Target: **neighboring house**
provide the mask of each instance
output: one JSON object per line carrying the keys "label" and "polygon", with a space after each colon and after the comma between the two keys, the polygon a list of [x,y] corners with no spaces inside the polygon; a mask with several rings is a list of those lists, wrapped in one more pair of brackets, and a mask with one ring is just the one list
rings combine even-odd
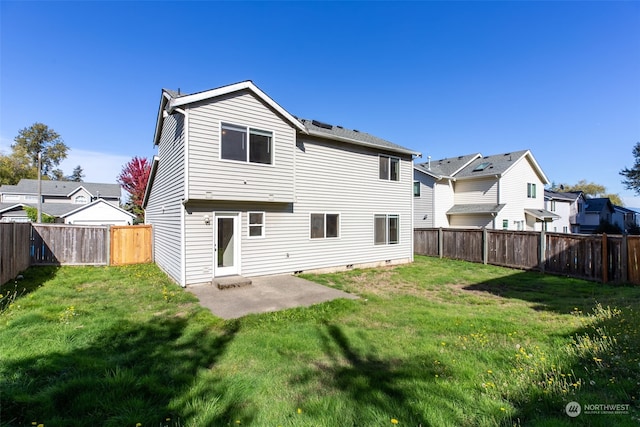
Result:
{"label": "neighboring house", "polygon": [[[117,184],[113,184],[41,180],[42,213],[54,217],[56,222],[70,224],[121,225],[132,224],[135,216],[125,211],[119,207],[121,194],[121,187]],[[29,222],[25,207],[38,208],[38,181],[33,179],[21,179],[17,185],[0,185],[0,222]]]}
{"label": "neighboring house", "polygon": [[426,162],[414,165],[414,227],[443,227],[504,229],[513,230],[542,230],[545,225],[559,216],[544,209],[544,187],[549,181],[529,150],[487,156],[483,156],[479,153]]}
{"label": "neighboring house", "polygon": [[167,90],[162,91],[154,139],[159,153],[154,159],[144,201],[146,223],[153,224],[155,262],[181,286],[211,282],[213,278],[235,275],[254,276],[324,269],[339,269],[410,262],[413,258],[412,189],[412,159],[418,153],[363,132],[294,117],[249,80],[211,90],[187,95]]}
{"label": "neighboring house", "polygon": [[635,211],[621,206],[613,205],[614,211],[612,218],[612,224],[618,226],[623,233],[628,233],[632,231],[636,231],[638,228],[638,213]]}
{"label": "neighboring house", "polygon": [[548,231],[567,233],[580,233],[580,223],[584,221],[584,212],[585,198],[583,192],[560,192],[549,190],[544,190],[545,200],[545,209],[558,215],[559,217],[552,220],[547,226]]}
{"label": "neighboring house", "polygon": [[615,211],[614,207],[609,198],[586,198],[584,210],[580,224],[580,232],[588,234],[595,232],[603,221],[612,225],[613,216]]}

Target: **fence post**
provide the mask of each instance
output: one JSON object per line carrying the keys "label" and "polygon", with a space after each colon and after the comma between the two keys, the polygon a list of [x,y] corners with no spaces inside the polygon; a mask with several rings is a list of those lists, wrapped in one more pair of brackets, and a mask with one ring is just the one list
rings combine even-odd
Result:
{"label": "fence post", "polygon": [[602,238],[602,282],[607,284],[608,280],[608,272],[609,268],[608,255],[608,239],[606,233],[602,233]]}
{"label": "fence post", "polygon": [[546,233],[544,227],[543,227],[540,233],[540,239],[539,262],[539,268],[542,273],[546,272],[545,271],[546,259]]}
{"label": "fence post", "polygon": [[443,230],[441,226],[438,230],[438,252],[439,258],[443,258]]}
{"label": "fence post", "polygon": [[488,238],[488,233],[486,227],[483,227],[482,232],[482,254],[483,264],[486,265],[488,264],[488,245],[489,247]]}
{"label": "fence post", "polygon": [[626,234],[623,234],[622,238],[621,247],[621,267],[620,265],[621,271],[621,279],[622,283],[628,283],[628,239]]}

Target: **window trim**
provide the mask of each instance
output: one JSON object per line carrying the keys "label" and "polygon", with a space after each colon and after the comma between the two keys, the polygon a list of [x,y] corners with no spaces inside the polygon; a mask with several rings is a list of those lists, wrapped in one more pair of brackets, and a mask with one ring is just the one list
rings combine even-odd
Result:
{"label": "window trim", "polygon": [[[261,239],[266,237],[266,213],[263,211],[247,211],[247,239]],[[262,221],[260,224],[256,223],[251,223],[251,214],[262,214]],[[251,228],[257,226],[261,227],[261,235],[251,235]]]}
{"label": "window trim", "polygon": [[[381,214],[378,213],[373,215],[373,242],[374,246],[382,246],[397,245],[401,244],[401,239],[400,214],[393,213],[389,213]],[[376,225],[376,220],[381,217],[384,217],[385,221],[385,243],[377,243],[376,234],[377,230]],[[397,240],[393,242],[390,242],[390,222],[391,218],[397,219]]]}
{"label": "window trim", "polygon": [[[219,123],[218,160],[225,162],[228,162],[252,165],[268,166],[272,167],[275,166],[275,148],[276,132],[265,128],[261,126],[246,125],[242,125],[226,121],[220,121]],[[247,146],[245,160],[226,159],[222,157],[223,129],[224,125],[234,128],[244,128],[245,132],[245,139]],[[254,162],[250,161],[251,152],[250,148],[251,142],[251,131],[255,131],[258,136],[261,133],[271,133],[270,149],[271,159],[270,163]]]}
{"label": "window trim", "polygon": [[[399,157],[382,154],[378,154],[378,179],[384,181],[401,182],[401,160]],[[387,177],[380,177],[380,167],[382,159],[387,159],[386,166]],[[397,161],[397,179],[391,179],[391,170],[392,160]]]}
{"label": "window trim", "polygon": [[527,198],[531,198],[533,199],[537,198],[536,189],[536,183],[527,183]]}
{"label": "window trim", "polygon": [[[414,181],[413,184],[413,196],[416,197],[421,197],[421,182],[419,181]],[[417,192],[416,190],[417,188]]]}
{"label": "window trim", "polygon": [[[309,240],[335,240],[341,238],[341,214],[337,212],[309,212],[309,232],[308,236]],[[312,219],[313,215],[323,215],[323,237],[312,237]],[[327,237],[327,215],[335,215],[337,218],[337,235],[335,236]]]}

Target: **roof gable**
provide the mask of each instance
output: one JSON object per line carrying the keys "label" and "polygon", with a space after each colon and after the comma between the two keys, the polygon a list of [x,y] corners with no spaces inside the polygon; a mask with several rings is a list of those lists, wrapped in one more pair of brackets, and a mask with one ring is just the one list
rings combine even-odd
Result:
{"label": "roof gable", "polygon": [[278,113],[300,133],[333,140],[405,154],[416,155],[421,154],[372,135],[356,130],[346,129],[340,126],[333,126],[313,120],[299,119],[288,112],[259,88],[250,80],[245,81],[205,91],[184,95],[172,90],[163,89],[157,119],[154,140],[154,146],[159,144],[163,121],[166,114],[170,114],[174,111],[180,111],[180,107],[224,96],[243,91],[248,91]]}
{"label": "roof gable", "polygon": [[103,204],[112,209],[128,215],[133,219],[135,215],[109,203],[102,199],[98,199],[93,202],[88,204],[83,205],[75,209],[60,215],[61,219],[72,215],[84,210],[94,207],[99,204]]}
{"label": "roof gable", "polygon": [[544,173],[529,150],[521,150],[517,151],[480,157],[475,159],[453,176],[457,179],[465,179],[479,177],[497,176],[501,177],[507,173],[519,162],[525,160],[529,162],[532,168],[539,177],[543,184],[547,184],[549,181]]}
{"label": "roof gable", "polygon": [[472,162],[477,159],[483,156],[479,153],[470,154],[454,157],[441,159],[418,164],[418,170],[438,177],[453,177]]}

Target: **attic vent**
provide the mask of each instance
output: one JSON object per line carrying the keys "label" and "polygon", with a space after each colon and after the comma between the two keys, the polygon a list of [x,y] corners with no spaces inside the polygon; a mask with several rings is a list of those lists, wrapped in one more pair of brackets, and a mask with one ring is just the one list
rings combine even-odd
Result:
{"label": "attic vent", "polygon": [[473,172],[482,171],[484,170],[492,164],[489,162],[483,162],[475,167],[473,170]]}
{"label": "attic vent", "polygon": [[326,129],[331,129],[334,127],[330,124],[324,123],[316,120],[312,120],[312,124],[315,126]]}
{"label": "attic vent", "polygon": [[356,129],[355,129],[352,131],[359,133],[360,131]]}
{"label": "attic vent", "polygon": [[505,153],[504,156],[508,156],[512,153]]}
{"label": "attic vent", "polygon": [[343,129],[343,127],[339,125],[335,126],[340,129]]}
{"label": "attic vent", "polygon": [[458,156],[458,160],[462,160],[463,156]]}

